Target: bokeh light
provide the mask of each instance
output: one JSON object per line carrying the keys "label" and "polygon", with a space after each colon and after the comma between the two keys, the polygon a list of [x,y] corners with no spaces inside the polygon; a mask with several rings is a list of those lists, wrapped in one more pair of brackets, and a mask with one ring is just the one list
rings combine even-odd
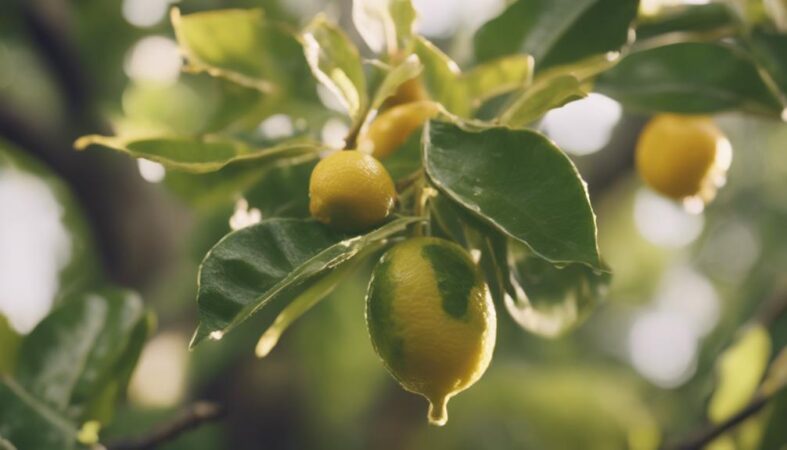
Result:
{"label": "bokeh light", "polygon": [[666,311],[653,310],[644,312],[635,320],[630,330],[628,341],[629,357],[635,369],[644,377],[656,385],[663,388],[673,388],[679,386],[689,379],[696,369],[696,358],[698,347],[698,338],[688,320],[680,314]]}
{"label": "bokeh light", "polygon": [[153,408],[162,408],[174,406],[182,399],[185,391],[188,340],[184,335],[174,332],[167,332],[154,337],[145,345],[136,369],[131,379],[128,390],[130,401],[138,406]]}
{"label": "bokeh light", "polygon": [[123,0],[122,11],[124,18],[131,24],[138,27],[150,27],[162,21],[166,15],[169,5],[175,0]]}
{"label": "bokeh light", "polygon": [[13,169],[0,169],[0,210],[3,218],[0,222],[0,313],[5,315],[14,329],[23,334],[30,332],[48,313],[58,292],[60,270],[68,263],[72,250],[72,242],[63,221],[64,211],[50,187],[40,179]]}
{"label": "bokeh light", "polygon": [[321,138],[324,144],[334,149],[341,149],[345,144],[345,138],[349,130],[349,128],[347,124],[341,120],[336,118],[332,118],[325,123],[321,131]]}
{"label": "bokeh light", "polygon": [[139,40],[130,50],[126,58],[124,69],[127,76],[133,80],[163,83],[171,83],[177,80],[181,66],[181,59],[179,49],[176,42],[169,38],[161,36],[149,36]]}
{"label": "bokeh light", "polygon": [[661,196],[646,188],[642,188],[637,192],[634,205],[634,216],[637,229],[646,240],[656,245],[669,248],[680,248],[694,242],[703,230],[704,222],[703,216],[689,213],[686,209],[679,204]]}
{"label": "bokeh light", "polygon": [[294,125],[292,119],[287,114],[276,114],[267,118],[258,126],[258,130],[263,137],[270,139],[279,139],[290,136],[294,133]]}
{"label": "bokeh light", "polygon": [[621,118],[622,108],[618,102],[600,94],[591,93],[586,98],[572,102],[560,108],[548,112],[541,123],[541,129],[560,147],[569,153],[576,155],[587,155],[598,151],[608,144],[613,130]]}
{"label": "bokeh light", "polygon": [[137,162],[138,169],[141,177],[151,183],[158,183],[164,180],[166,174],[166,170],[164,166],[156,162],[140,158]]}

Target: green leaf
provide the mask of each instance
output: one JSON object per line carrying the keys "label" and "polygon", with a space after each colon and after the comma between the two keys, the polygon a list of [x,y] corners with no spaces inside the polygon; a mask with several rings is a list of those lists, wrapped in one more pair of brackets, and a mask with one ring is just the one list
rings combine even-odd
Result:
{"label": "green leaf", "polygon": [[256,9],[245,10],[235,9],[203,12],[182,16],[178,9],[173,9],[171,18],[178,42],[187,60],[186,70],[197,72],[206,72],[210,75],[225,78],[236,83],[271,94],[280,94],[284,92],[294,92],[302,96],[314,93],[313,84],[308,84],[308,69],[295,35],[281,25],[267,21],[262,10]]}
{"label": "green leaf", "polygon": [[668,8],[654,16],[646,16],[638,22],[636,30],[639,41],[670,33],[689,33],[693,39],[704,36],[717,37],[719,32],[727,33],[740,27],[741,22],[734,12],[728,5],[721,3],[710,3],[706,4],[684,4],[676,7]]}
{"label": "green leaf", "polygon": [[597,248],[595,216],[591,208],[584,182],[567,156],[545,137],[533,131],[502,128],[491,128],[478,131],[468,131],[449,123],[431,121],[425,137],[424,162],[428,176],[439,190],[490,225],[531,248],[536,254],[554,263],[583,263],[598,269],[602,268]]}
{"label": "green leaf", "polygon": [[343,103],[352,119],[356,121],[362,120],[368,102],[365,77],[358,49],[339,27],[329,22],[324,16],[320,15],[307,26],[302,35],[303,46],[305,55],[314,76],[338,98]]}
{"label": "green leaf", "polygon": [[463,74],[458,65],[437,47],[426,39],[419,37],[414,42],[414,50],[424,67],[422,76],[425,87],[431,98],[440,103],[451,113],[464,118],[470,118],[473,110],[478,108],[484,102],[496,96],[525,87],[530,83],[533,70],[533,59],[527,55],[511,55],[478,65]]}
{"label": "green leaf", "polygon": [[388,98],[395,94],[398,88],[405,82],[418,76],[424,68],[416,56],[411,55],[401,63],[391,68],[383,77],[375,92],[370,109],[375,110],[379,109],[385,101]]}
{"label": "green leaf", "polygon": [[549,67],[575,62],[589,56],[618,50],[628,42],[630,34],[630,24],[636,15],[639,1],[635,0],[520,0],[510,5],[501,15],[482,26],[475,36],[475,52],[478,60],[483,61],[514,53],[524,53],[532,55],[535,59],[536,70],[540,71]]}
{"label": "green leaf", "polygon": [[[172,84],[146,83],[132,83],[123,93],[123,108],[125,116],[115,125],[119,130],[130,129],[135,133],[148,135],[165,134],[187,135],[217,132],[229,128],[233,129],[258,125],[264,112],[264,102],[268,97],[257,90],[245,87],[220,78],[215,78],[204,75],[194,75],[182,74],[178,81]],[[131,132],[118,131],[117,134],[126,135]]]}
{"label": "green leaf", "polygon": [[283,309],[274,321],[262,335],[257,344],[255,352],[258,357],[262,358],[268,355],[276,345],[284,331],[294,322],[326,297],[332,293],[341,282],[356,271],[369,255],[378,251],[386,244],[383,240],[372,244],[354,257],[351,262],[332,270],[320,278]]}
{"label": "green leaf", "polygon": [[422,78],[426,89],[429,93],[431,98],[441,104],[450,112],[462,117],[468,117],[471,109],[470,101],[459,86],[459,79],[461,75],[461,70],[457,64],[437,47],[423,37],[417,37],[414,41],[413,50],[423,65]]}
{"label": "green leaf", "polygon": [[268,304],[276,300],[289,301],[300,295],[309,283],[330,270],[335,270],[370,245],[383,241],[421,219],[405,217],[396,219],[365,235],[351,237],[333,231],[329,228],[312,220],[284,219],[271,219],[233,232],[224,237],[206,256],[200,267],[197,302],[199,309],[200,324],[191,343],[192,348],[209,336],[214,339],[218,339]]}
{"label": "green leaf", "polygon": [[599,78],[597,85],[599,91],[616,99],[629,108],[646,112],[709,113],[725,110],[740,109],[749,112],[779,117],[784,107],[777,93],[765,82],[753,60],[739,48],[727,44],[711,43],[684,42],[636,51],[623,58],[619,64]]}
{"label": "green leaf", "polygon": [[535,84],[513,100],[510,104],[501,114],[499,118],[499,123],[513,127],[521,127],[526,126],[540,118],[550,110],[564,105],[572,101],[586,97],[587,93],[578,79],[571,75],[563,75],[552,77],[545,81]]}
{"label": "green leaf", "polygon": [[76,425],[46,404],[37,399],[9,377],[3,375],[0,380],[0,435],[22,449],[55,449],[69,450],[77,448],[76,441]]}
{"label": "green leaf", "polygon": [[354,0],[352,14],[355,27],[370,49],[376,53],[386,51],[390,54],[394,54],[398,49],[406,46],[413,35],[413,26],[416,16],[416,12],[410,0]]}
{"label": "green leaf", "polygon": [[717,372],[717,386],[710,400],[708,408],[708,416],[712,422],[717,423],[723,422],[744,408],[755,394],[766,370],[771,353],[771,340],[767,329],[761,325],[757,324],[748,328],[741,333],[734,344],[723,352],[718,361]]}
{"label": "green leaf", "polygon": [[525,127],[540,118],[550,110],[585,97],[594,77],[614,66],[619,60],[619,55],[605,54],[592,56],[571,64],[563,65],[540,72],[530,86],[521,90],[510,99],[499,114],[498,122],[512,127]]}
{"label": "green leaf", "polygon": [[23,342],[15,376],[29,394],[58,411],[76,419],[84,420],[88,408],[96,396],[101,394],[104,387],[120,379],[127,378],[136,361],[147,333],[147,320],[142,303],[138,296],[125,291],[106,291],[99,293],[88,293],[64,303],[43,320]]}
{"label": "green leaf", "polygon": [[203,173],[216,171],[234,162],[253,160],[260,161],[278,158],[298,158],[319,152],[323,147],[319,144],[301,139],[294,139],[266,148],[255,148],[243,142],[212,135],[200,137],[174,137],[129,138],[108,136],[90,135],[79,138],[74,145],[76,149],[82,150],[92,145],[99,145],[128,155],[135,158],[142,158],[157,162],[168,168],[196,173]]}
{"label": "green leaf", "polygon": [[611,280],[609,269],[602,265],[603,270],[595,270],[583,264],[555,265],[535,255],[521,244],[509,240],[508,249],[511,277],[506,285],[508,294],[505,299],[506,308],[513,319],[523,328],[535,334],[550,338],[561,336],[572,329],[583,321],[604,296]]}
{"label": "green leaf", "polygon": [[761,64],[781,90],[782,95],[787,95],[787,34],[780,34],[774,33],[760,29],[756,29],[751,32],[750,39],[751,46],[756,59]]}
{"label": "green leaf", "polygon": [[464,88],[474,107],[476,108],[486,101],[496,96],[525,87],[530,84],[533,72],[533,58],[527,55],[511,55],[481,64],[462,74],[461,80]]}

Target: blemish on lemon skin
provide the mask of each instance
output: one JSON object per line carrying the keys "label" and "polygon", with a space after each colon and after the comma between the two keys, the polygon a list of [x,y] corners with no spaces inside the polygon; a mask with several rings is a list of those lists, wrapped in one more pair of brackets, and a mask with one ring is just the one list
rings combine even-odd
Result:
{"label": "blemish on lemon skin", "polygon": [[433,270],[442,299],[442,308],[450,315],[455,318],[462,318],[466,315],[469,299],[472,294],[472,290],[477,281],[476,276],[468,262],[461,254],[456,254],[436,245],[424,246],[421,252],[424,258],[428,260]]}

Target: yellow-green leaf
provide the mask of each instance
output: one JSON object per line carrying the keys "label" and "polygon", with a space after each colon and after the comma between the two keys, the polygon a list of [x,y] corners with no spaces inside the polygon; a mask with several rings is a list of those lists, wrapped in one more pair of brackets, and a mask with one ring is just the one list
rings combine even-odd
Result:
{"label": "yellow-green leaf", "polygon": [[719,360],[717,369],[718,379],[718,384],[711,398],[708,410],[708,416],[713,422],[718,423],[727,419],[742,409],[751,399],[755,393],[765,372],[771,352],[771,340],[767,330],[763,326],[758,324],[746,329],[738,338],[735,343],[724,352]]}

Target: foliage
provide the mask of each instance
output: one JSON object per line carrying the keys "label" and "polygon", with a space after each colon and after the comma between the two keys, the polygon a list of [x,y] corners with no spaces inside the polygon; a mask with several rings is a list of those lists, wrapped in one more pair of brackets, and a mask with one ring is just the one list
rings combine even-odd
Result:
{"label": "foliage", "polygon": [[[774,121],[785,120],[787,100],[787,35],[766,17],[741,16],[724,3],[685,6],[645,17],[637,0],[516,0],[473,35],[471,55],[460,66],[441,46],[414,32],[415,10],[409,0],[353,0],[352,21],[371,54],[356,45],[350,33],[326,15],[318,15],[300,28],[263,9],[226,9],[183,14],[173,7],[170,21],[185,63],[178,87],[135,86],[115,136],[86,135],[75,142],[79,150],[94,145],[165,166],[166,185],[206,216],[221,217],[221,235],[200,263],[196,306],[199,323],[191,347],[209,338],[216,340],[263,312],[279,315],[259,340],[258,355],[267,356],[287,328],[392,244],[423,233],[448,238],[470,251],[480,266],[502,318],[538,337],[558,338],[577,328],[602,300],[612,277],[599,248],[596,217],[586,183],[574,161],[538,130],[537,123],[549,112],[598,90],[638,113],[714,114],[733,111]],[[0,446],[75,448],[79,428],[89,419],[107,423],[113,405],[124,390],[151,324],[136,296],[107,286],[98,277],[76,283],[31,333],[21,337],[0,327],[2,342],[18,341],[18,356],[1,360],[0,409]],[[318,159],[333,150],[319,134],[328,120],[348,125],[345,146],[350,150],[406,82],[418,80],[438,114],[383,162],[396,180],[399,198],[396,214],[378,228],[355,234],[342,234],[308,218],[307,178]],[[710,403],[709,417],[719,423],[747,404],[757,391],[770,356],[770,341],[767,334],[747,335],[721,359],[720,384]],[[225,216],[240,197],[263,217],[259,223],[227,230]],[[262,121],[284,115],[293,126],[287,136],[265,136],[256,129]],[[160,97],[178,99],[185,85],[202,95],[192,106],[160,110]],[[643,413],[634,418],[617,417],[615,422],[644,428],[649,445],[653,443],[651,418]],[[341,111],[324,107],[317,91],[335,96]],[[730,380],[745,365],[749,371],[746,386],[734,386]],[[195,108],[204,112],[202,121],[190,120]],[[535,391],[522,396],[546,402]],[[596,408],[595,399],[587,398],[587,409]],[[621,404],[636,403],[621,395]]]}

